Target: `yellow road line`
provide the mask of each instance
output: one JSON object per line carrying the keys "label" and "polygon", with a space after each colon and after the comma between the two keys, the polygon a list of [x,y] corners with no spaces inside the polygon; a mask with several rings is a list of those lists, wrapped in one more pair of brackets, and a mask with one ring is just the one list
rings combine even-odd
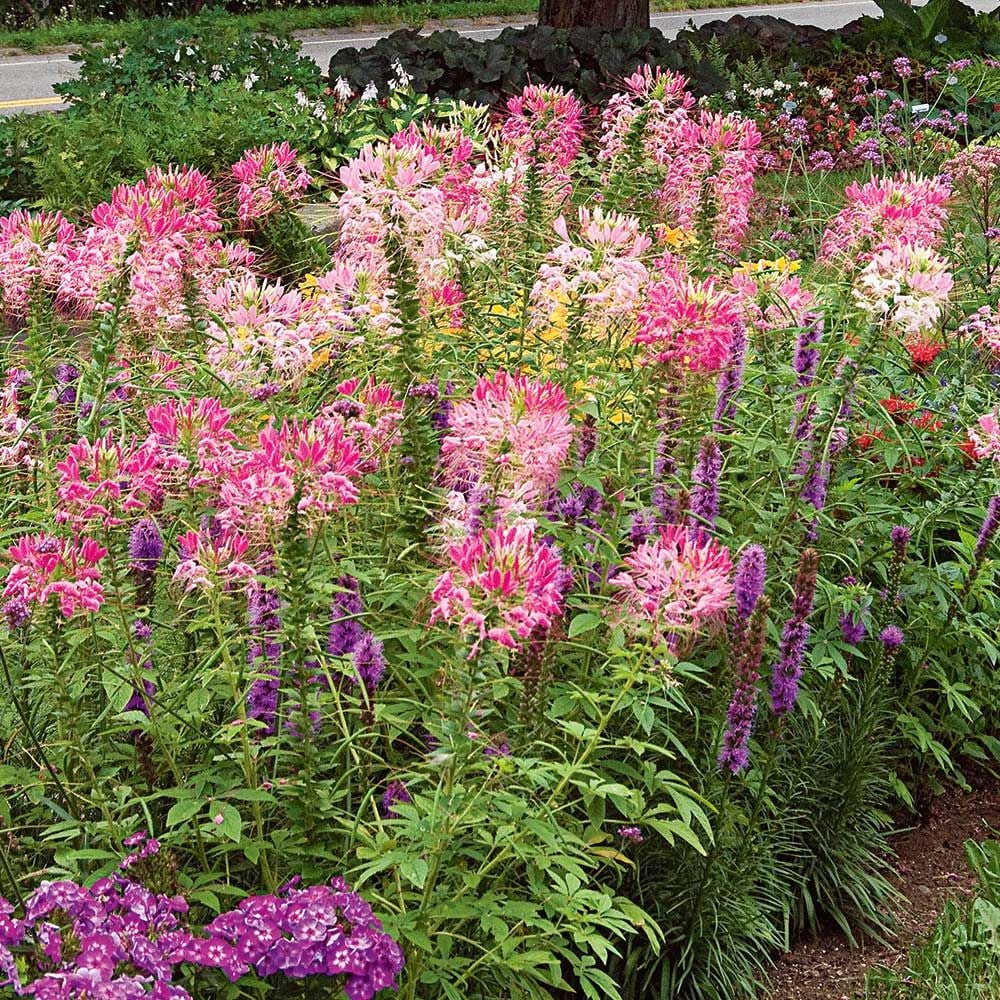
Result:
{"label": "yellow road line", "polygon": [[63,103],[63,98],[59,97],[47,97],[43,98],[37,98],[20,100],[0,101],[0,109],[7,109],[36,106],[51,105],[55,105]]}

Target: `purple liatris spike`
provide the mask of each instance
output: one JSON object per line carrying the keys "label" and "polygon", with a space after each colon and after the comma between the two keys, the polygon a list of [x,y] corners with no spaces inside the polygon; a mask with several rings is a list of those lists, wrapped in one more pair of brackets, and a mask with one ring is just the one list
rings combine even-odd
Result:
{"label": "purple liatris spike", "polygon": [[739,323],[733,337],[729,364],[720,375],[717,384],[717,403],[714,415],[713,429],[716,434],[724,434],[730,432],[733,417],[736,407],[736,400],[743,383],[747,342],[746,328]]}
{"label": "purple liatris spike", "polygon": [[779,657],[773,667],[771,689],[771,699],[772,711],[777,715],[785,714],[793,708],[797,701],[799,681],[803,672],[803,664],[807,643],[811,633],[811,627],[807,621],[797,618],[790,618],[785,625],[779,646]]}
{"label": "purple liatris spike", "polygon": [[[137,688],[133,688],[132,694],[124,707],[123,711],[138,711],[149,718],[151,700],[157,691],[157,687],[151,680],[144,678],[142,682],[142,692]],[[141,668],[145,671],[152,670],[152,661],[146,661]]]}
{"label": "purple liatris spike", "polygon": [[353,653],[365,632],[360,620],[363,610],[358,581],[351,576],[342,576],[337,583],[342,589],[333,599],[331,611],[332,620],[328,635],[327,652],[332,656],[344,656]]}
{"label": "purple liatris spike", "polygon": [[404,783],[395,779],[387,785],[382,797],[382,813],[385,818],[397,818],[398,814],[394,807],[400,803],[410,803],[412,799]]}
{"label": "purple liatris spike", "polygon": [[747,641],[738,648],[736,669],[737,683],[727,713],[718,760],[720,768],[735,775],[747,767],[749,762],[749,741],[757,711],[757,687],[760,665],[765,647],[769,599],[762,595],[757,600],[747,628]]}
{"label": "purple liatris spike", "polygon": [[856,617],[848,611],[840,616],[839,622],[841,630],[841,634],[844,641],[852,645],[856,646],[864,640],[867,634],[867,628],[864,622],[860,617]]}
{"label": "purple liatris spike", "polygon": [[633,516],[629,534],[632,545],[637,547],[647,540],[656,530],[656,519],[654,513],[648,510],[637,511]]}
{"label": "purple liatris spike", "polygon": [[895,650],[904,643],[905,637],[903,630],[898,625],[888,625],[881,632],[879,638],[884,647],[888,650]]}
{"label": "purple liatris spike", "polygon": [[355,646],[352,656],[356,676],[364,685],[369,692],[373,692],[384,675],[386,667],[383,643],[366,630]]}
{"label": "purple liatris spike", "polygon": [[803,329],[797,340],[792,362],[792,366],[797,375],[796,384],[801,387],[805,387],[811,384],[815,377],[819,361],[819,347],[823,334],[823,321],[820,319]]}
{"label": "purple liatris spike", "polygon": [[764,590],[767,567],[767,556],[763,547],[755,544],[747,547],[740,556],[733,578],[734,604],[738,621],[744,624],[749,620]]}
{"label": "purple liatris spike", "polygon": [[988,548],[1000,525],[1000,496],[994,496],[989,501],[986,514],[979,533],[974,553],[974,559],[977,564],[982,561]]}
{"label": "purple liatris spike", "polygon": [[720,476],[722,467],[722,455],[717,441],[712,437],[706,437],[702,443],[698,459],[692,474],[693,487],[690,494],[690,504],[693,526],[713,530],[719,511]]}
{"label": "purple liatris spike", "polygon": [[431,415],[430,420],[432,427],[439,432],[448,429],[453,404],[451,398],[454,391],[454,384],[449,380],[445,385],[444,390],[440,395],[439,401],[437,406]]}
{"label": "purple liatris spike", "polygon": [[895,557],[902,561],[905,557],[907,548],[911,538],[911,533],[909,529],[904,526],[896,525],[891,530],[890,537],[894,552]]}
{"label": "purple liatris spike", "polygon": [[280,611],[280,598],[275,591],[259,584],[253,584],[248,591],[248,624],[254,640],[248,651],[248,661],[252,669],[259,675],[252,684],[247,696],[247,713],[249,717],[263,723],[262,735],[273,735],[276,731],[276,720],[280,682],[278,665],[281,655],[281,644],[276,640],[281,628]]}
{"label": "purple liatris spike", "polygon": [[144,518],[136,523],[131,530],[129,540],[129,556],[132,569],[139,574],[152,575],[155,571],[164,552],[164,545],[162,537],[156,524],[152,519]]}
{"label": "purple liatris spike", "polygon": [[804,667],[805,652],[811,629],[807,620],[812,611],[818,568],[818,553],[812,549],[807,549],[802,552],[796,583],[791,615],[784,626],[779,646],[778,657],[772,669],[771,702],[773,712],[778,715],[785,714],[793,708],[797,700],[799,683]]}

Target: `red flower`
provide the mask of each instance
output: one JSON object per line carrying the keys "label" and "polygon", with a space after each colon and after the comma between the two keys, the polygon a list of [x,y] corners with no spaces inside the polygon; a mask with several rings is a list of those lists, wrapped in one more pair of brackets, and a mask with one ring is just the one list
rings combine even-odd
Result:
{"label": "red flower", "polygon": [[925,369],[931,365],[945,345],[929,340],[915,340],[906,343],[906,349],[910,355],[913,369],[918,371]]}
{"label": "red flower", "polygon": [[880,401],[885,410],[890,414],[897,423],[904,423],[908,420],[908,415],[916,409],[916,404],[897,397],[889,397]]}

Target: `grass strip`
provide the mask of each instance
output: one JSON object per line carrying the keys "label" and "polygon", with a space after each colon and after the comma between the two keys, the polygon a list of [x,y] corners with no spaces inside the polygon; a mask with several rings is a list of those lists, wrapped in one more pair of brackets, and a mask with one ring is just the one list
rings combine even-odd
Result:
{"label": "grass strip", "polygon": [[[219,24],[273,33],[367,27],[371,28],[408,26],[421,27],[430,21],[467,20],[488,17],[529,17],[538,13],[538,0],[436,0],[425,3],[291,8],[247,14],[216,13],[190,18],[165,19],[181,25],[190,24],[202,32],[217,18]],[[33,28],[0,30],[0,50],[9,53],[40,53],[66,47],[129,39],[133,33],[148,29],[149,19],[128,18],[120,21],[94,20],[69,20]],[[653,11],[658,12],[682,11],[744,6],[749,0],[653,0]],[[797,0],[754,0],[755,5],[762,2],[776,5]]]}

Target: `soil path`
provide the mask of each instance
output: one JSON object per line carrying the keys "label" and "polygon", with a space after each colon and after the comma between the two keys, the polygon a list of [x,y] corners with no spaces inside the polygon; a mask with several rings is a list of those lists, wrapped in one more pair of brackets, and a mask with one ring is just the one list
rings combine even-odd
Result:
{"label": "soil path", "polygon": [[869,943],[865,948],[852,950],[840,933],[834,929],[802,941],[778,961],[772,973],[767,1000],[852,1000],[862,991],[866,969],[875,965],[896,965],[904,961],[911,945],[932,927],[948,899],[971,894],[975,885],[966,863],[963,845],[967,839],[984,840],[1000,836],[1000,783],[989,779],[973,792],[948,791],[933,803],[928,823],[893,837],[897,886],[908,901],[899,916],[898,936],[891,948]]}

